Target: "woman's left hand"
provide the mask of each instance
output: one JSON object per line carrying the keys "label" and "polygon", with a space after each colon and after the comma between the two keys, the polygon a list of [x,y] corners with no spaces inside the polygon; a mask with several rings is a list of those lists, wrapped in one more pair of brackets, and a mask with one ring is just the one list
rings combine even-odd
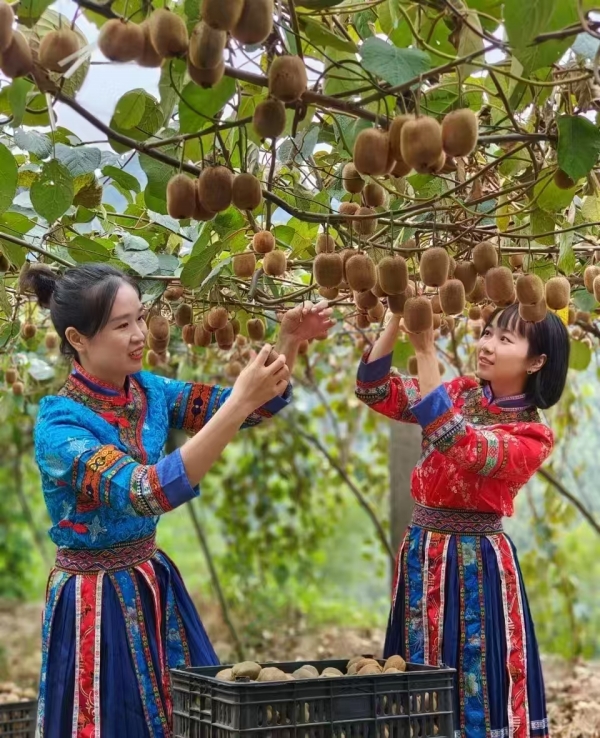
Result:
{"label": "woman's left hand", "polygon": [[286,312],[281,323],[280,340],[291,339],[296,341],[309,340],[327,334],[328,330],[335,325],[335,321],[330,318],[334,310],[328,306],[328,301],[324,300],[315,305],[308,301]]}

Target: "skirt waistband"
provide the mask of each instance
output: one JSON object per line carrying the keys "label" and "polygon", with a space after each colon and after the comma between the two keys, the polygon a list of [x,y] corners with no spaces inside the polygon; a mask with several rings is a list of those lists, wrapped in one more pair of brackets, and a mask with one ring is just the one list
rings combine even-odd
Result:
{"label": "skirt waistband", "polygon": [[157,551],[155,535],[150,536],[130,543],[118,545],[108,549],[70,549],[62,548],[57,551],[55,567],[60,570],[74,574],[105,571],[116,571],[126,569],[143,563],[149,560]]}
{"label": "skirt waistband", "polygon": [[417,526],[429,531],[447,534],[468,535],[482,536],[503,533],[502,516],[494,513],[488,513],[476,511],[458,509],[436,508],[426,507],[416,503],[412,517],[412,525]]}

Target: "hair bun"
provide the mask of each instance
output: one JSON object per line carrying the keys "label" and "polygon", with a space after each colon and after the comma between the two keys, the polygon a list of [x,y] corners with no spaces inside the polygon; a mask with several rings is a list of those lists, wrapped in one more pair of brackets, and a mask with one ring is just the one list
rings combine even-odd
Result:
{"label": "hair bun", "polygon": [[39,305],[44,308],[49,308],[56,285],[59,278],[48,266],[41,264],[31,264],[28,268],[22,271],[19,282],[21,292],[32,292],[36,295]]}

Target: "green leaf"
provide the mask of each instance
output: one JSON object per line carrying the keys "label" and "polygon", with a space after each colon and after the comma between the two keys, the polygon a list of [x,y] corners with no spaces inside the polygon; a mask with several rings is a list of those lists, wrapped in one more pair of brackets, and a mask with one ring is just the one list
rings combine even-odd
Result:
{"label": "green leaf", "polygon": [[364,86],[367,81],[359,63],[354,55],[349,53],[336,50],[331,50],[328,56],[332,63],[329,67],[325,75],[324,92],[326,95],[335,96],[341,93],[350,92],[356,89]]}
{"label": "green leaf", "polygon": [[18,170],[17,163],[13,155],[7,147],[0,143],[0,214],[9,209],[14,199],[17,190],[18,174]]}
{"label": "green leaf", "polygon": [[115,166],[108,165],[102,168],[102,175],[110,178],[121,185],[124,189],[139,193],[141,190],[140,182],[131,174]]}
{"label": "green leaf", "polygon": [[[220,251],[222,247],[220,241],[218,240],[212,243],[207,243],[201,251],[190,257],[183,267],[180,277],[181,282],[185,287],[192,288],[198,287],[209,271],[211,262]],[[196,251],[196,243],[193,250]],[[201,236],[199,241],[203,238]]]}
{"label": "green leaf", "polygon": [[9,299],[7,294],[4,280],[0,280],[0,309],[6,317],[10,318],[12,313],[12,307]]}
{"label": "green leaf", "polygon": [[166,201],[166,190],[169,179],[174,175],[174,168],[153,159],[145,155],[140,155],[140,164],[148,178],[148,182],[144,192],[144,197],[147,208],[162,214],[167,214]]}
{"label": "green leaf", "polygon": [[229,77],[224,77],[214,88],[204,89],[191,82],[183,89],[179,105],[180,127],[180,133],[186,133],[195,132],[213,123],[213,118],[236,93],[236,81]]}
{"label": "green leaf", "polygon": [[110,260],[111,255],[102,244],[89,238],[82,236],[77,236],[68,243],[69,252],[74,260],[80,263],[93,262],[105,262]]}
{"label": "green leaf", "polygon": [[591,350],[587,344],[581,341],[571,340],[569,363],[569,367],[577,371],[583,371],[587,369],[591,361],[592,354]]}
{"label": "green leaf", "polygon": [[[462,57],[467,56],[476,52],[481,52],[484,48],[484,42],[482,28],[478,13],[474,10],[469,9],[465,14],[463,24],[459,33],[457,56]],[[463,64],[459,68],[465,76],[470,75],[473,71],[477,71],[479,68],[470,64]],[[444,24],[438,24],[439,27]]]}
{"label": "green leaf", "polygon": [[576,181],[586,175],[594,167],[600,153],[600,129],[584,116],[561,116],[557,121],[559,137],[557,151],[558,166],[570,177]]}
{"label": "green leaf", "polygon": [[74,195],[74,185],[72,176],[65,166],[55,159],[43,165],[40,176],[32,185],[30,190],[31,200],[36,212],[50,224],[63,215],[72,204]]}
{"label": "green leaf", "polygon": [[555,185],[552,175],[552,171],[545,169],[540,174],[537,182],[534,188],[534,197],[538,207],[551,213],[556,213],[561,211],[568,207],[574,198],[576,191],[576,187],[566,190],[562,190]]}
{"label": "green leaf", "polygon": [[12,126],[17,127],[22,124],[27,103],[27,94],[32,90],[32,85],[30,81],[24,78],[19,78],[14,80],[7,88],[7,92],[13,117]]}
{"label": "green leaf", "polygon": [[393,86],[402,85],[428,70],[431,66],[429,55],[419,50],[413,49],[399,49],[379,38],[374,37],[364,41],[360,52],[364,68],[381,78]]}
{"label": "green leaf", "polygon": [[146,240],[141,237],[131,234],[127,233],[123,235],[122,241],[122,245],[125,250],[130,251],[143,251],[149,249],[149,244]]}
{"label": "green leaf", "polygon": [[101,153],[100,149],[88,147],[74,147],[59,143],[56,143],[55,150],[56,159],[62,163],[69,171],[73,177],[78,177],[95,172],[101,165]]}
{"label": "green leaf", "polygon": [[117,103],[113,114],[112,121],[119,129],[130,129],[136,127],[143,119],[145,112],[146,99],[149,94],[143,89],[138,88],[128,92],[119,99]]}
{"label": "green leaf", "polygon": [[116,252],[119,259],[130,267],[138,274],[143,277],[158,271],[160,264],[157,255],[149,249],[142,251],[128,251],[119,244],[116,248]]}
{"label": "green leaf", "polygon": [[[119,133],[139,142],[144,141],[155,134],[162,127],[164,118],[163,113],[157,100],[147,93],[144,98],[145,102],[144,114],[140,122],[134,127],[126,129],[121,129],[112,119],[110,127]],[[119,143],[109,137],[109,142],[114,150],[119,153],[124,153],[132,148],[131,146]]]}
{"label": "green leaf", "polygon": [[16,321],[7,324],[6,323],[0,332],[0,348],[5,348],[10,341],[12,339],[19,335],[20,329],[20,321]]}
{"label": "green leaf", "polygon": [[35,130],[26,130],[22,128],[18,128],[15,132],[14,137],[15,143],[19,148],[32,154],[41,159],[47,158],[52,152],[52,142],[48,136]]}
{"label": "green leaf", "polygon": [[[178,59],[174,59],[167,65],[163,66],[159,83],[160,103],[160,107],[163,113],[165,122],[170,120],[176,103],[179,98],[177,92],[183,87],[186,71],[186,64],[184,60]],[[194,21],[191,28],[195,25],[196,21]],[[197,18],[198,14],[194,17]]]}
{"label": "green leaf", "polygon": [[24,0],[18,4],[18,22],[30,29],[42,15],[47,8],[51,5],[52,0]]}
{"label": "green leaf", "polygon": [[316,22],[305,17],[300,16],[299,21],[299,25],[302,32],[314,45],[316,49],[326,47],[354,53],[358,51],[357,45],[353,42],[339,36],[331,32],[324,24]]}
{"label": "green leaf", "polygon": [[410,342],[406,340],[397,340],[392,355],[392,365],[397,368],[404,369],[407,367],[408,359],[415,354],[414,348]]}
{"label": "green leaf", "polygon": [[561,233],[558,238],[559,242],[559,256],[557,264],[558,270],[569,276],[574,272],[576,265],[576,258],[573,249],[573,244],[574,232]]}
{"label": "green leaf", "polygon": [[551,235],[543,237],[537,237],[538,234],[554,231],[555,229],[555,219],[547,212],[541,209],[537,209],[530,214],[530,232],[537,242],[544,245],[554,245],[554,235]]}

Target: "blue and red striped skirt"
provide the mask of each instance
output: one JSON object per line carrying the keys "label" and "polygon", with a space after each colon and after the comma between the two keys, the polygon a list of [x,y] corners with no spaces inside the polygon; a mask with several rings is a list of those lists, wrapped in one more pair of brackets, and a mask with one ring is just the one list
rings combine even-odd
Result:
{"label": "blue and red striped skirt", "polygon": [[417,505],[396,562],[391,610],[384,655],[400,654],[408,661],[433,665],[443,664],[457,669],[455,699],[455,736],[462,738],[546,738],[549,734],[542,672],[536,638],[514,545],[503,532],[500,516],[469,511],[432,509]]}

